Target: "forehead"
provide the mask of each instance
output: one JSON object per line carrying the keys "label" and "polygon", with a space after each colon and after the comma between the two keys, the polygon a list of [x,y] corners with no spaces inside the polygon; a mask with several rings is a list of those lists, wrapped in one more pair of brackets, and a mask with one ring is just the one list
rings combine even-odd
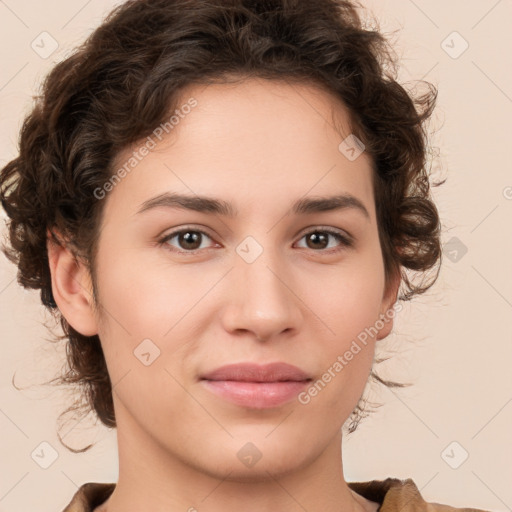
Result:
{"label": "forehead", "polygon": [[[240,82],[191,86],[183,91],[179,103],[185,103],[189,98],[193,98],[198,102],[192,113],[180,121],[181,130],[176,130],[175,135],[192,135],[224,138],[228,137],[234,141],[243,139],[244,148],[248,148],[250,141],[246,135],[252,135],[256,145],[266,139],[272,142],[270,148],[280,146],[290,147],[290,143],[299,143],[307,138],[316,143],[322,138],[327,138],[324,143],[336,142],[340,137],[344,139],[350,134],[352,121],[348,110],[341,99],[317,84],[277,79],[269,80],[258,78],[248,78]],[[222,119],[222,125],[216,124],[218,119]],[[275,139],[275,134],[279,134],[279,139]]]}
{"label": "forehead", "polygon": [[[177,115],[173,127],[157,137],[153,134],[155,145],[116,186],[108,201],[114,203],[123,195],[125,213],[132,211],[145,200],[166,190],[216,196],[241,204],[258,206],[263,194],[268,201],[291,202],[304,195],[321,195],[348,192],[370,202],[373,196],[371,184],[372,161],[364,152],[355,160],[348,159],[342,144],[352,134],[349,113],[340,100],[315,85],[251,78],[239,83],[195,85],[184,90],[177,105],[196,104]],[[120,153],[115,161],[114,170],[121,168],[146,139]]]}

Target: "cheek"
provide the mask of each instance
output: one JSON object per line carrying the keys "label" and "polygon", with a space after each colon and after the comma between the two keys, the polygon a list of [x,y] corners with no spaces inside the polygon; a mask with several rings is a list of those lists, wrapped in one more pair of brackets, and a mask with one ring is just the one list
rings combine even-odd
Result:
{"label": "cheek", "polygon": [[[199,324],[197,314],[205,318],[213,313],[211,303],[205,297],[227,270],[213,262],[211,266],[205,263],[199,265],[167,261],[163,254],[164,248],[149,248],[143,255],[140,248],[116,251],[106,248],[98,262],[98,271],[100,283],[100,297],[109,329],[116,329],[117,335],[108,334],[119,342],[124,338],[132,350],[145,338],[153,339],[158,346],[173,348],[173,340],[195,339],[193,331]],[[325,265],[309,263],[303,267],[296,265],[289,276],[304,304],[299,299],[294,307],[303,309],[305,304],[309,310],[303,313],[316,324],[325,347],[338,351],[378,319],[384,284],[384,272],[378,239],[374,237],[377,242],[368,242],[365,249],[348,253],[345,261],[331,265]],[[200,312],[209,304],[208,311]],[[115,239],[110,247],[116,247]],[[189,322],[195,316],[197,321]]]}
{"label": "cheek", "polygon": [[198,337],[187,320],[194,316],[194,307],[212,285],[204,278],[191,271],[185,272],[174,271],[160,262],[153,265],[143,264],[125,254],[117,259],[106,257],[102,260],[100,298],[103,309],[104,322],[99,333],[112,383],[116,386],[115,393],[124,407],[135,412],[138,418],[152,418],[155,427],[159,421],[172,421],[166,414],[160,416],[161,404],[183,403],[186,398],[183,390],[177,382],[183,381],[182,372],[187,371],[187,353],[192,351]]}
{"label": "cheek", "polygon": [[[154,337],[159,340],[163,339],[167,332],[196,305],[211,286],[203,273],[197,271],[197,267],[166,263],[164,258],[142,258],[134,251],[115,258],[107,255],[102,259],[100,297],[103,305],[110,315],[107,320],[109,324],[118,323],[135,338],[140,337]],[[150,251],[165,251],[162,249],[154,248]]]}
{"label": "cheek", "polygon": [[[170,404],[183,399],[181,388],[171,376],[182,382],[196,371],[191,355],[197,352],[206,328],[215,320],[215,303],[208,299],[209,291],[215,291],[215,285],[226,271],[217,265],[214,269],[199,271],[196,265],[170,263],[164,258],[149,258],[145,261],[133,251],[131,256],[128,252],[117,258],[103,257],[100,298],[106,311],[104,315],[105,321],[100,334],[109,372],[114,383],[130,371],[130,380],[136,379],[141,385],[133,390],[133,395],[124,395],[126,400],[142,401],[141,407],[147,409],[150,401],[168,400]],[[154,389],[166,390],[161,392],[154,396]]]}
{"label": "cheek", "polygon": [[335,411],[336,416],[341,423],[349,416],[364,391],[372,367],[375,350],[375,333],[372,329],[379,317],[380,296],[379,279],[378,274],[371,276],[364,273],[364,280],[356,272],[330,283],[328,293],[319,294],[318,298],[325,314],[323,320],[330,329],[322,329],[323,335],[319,337],[319,356],[322,372],[312,384],[303,400],[312,400],[312,409],[318,408],[324,411]]}
{"label": "cheek", "polygon": [[313,308],[318,314],[324,325],[329,327],[326,331],[325,340],[332,339],[337,348],[341,348],[340,343],[344,346],[378,321],[384,290],[384,270],[383,263],[378,252],[369,252],[365,254],[353,255],[347,265],[333,270],[327,279],[323,279],[321,288],[319,288],[317,279],[317,291],[312,299]]}
{"label": "cheek", "polygon": [[321,321],[321,333],[317,342],[322,345],[320,349],[323,373],[318,377],[319,381],[312,392],[322,396],[314,406],[336,411],[341,419],[348,416],[360,397],[368,380],[374,357],[376,331],[373,329],[379,317],[384,284],[384,267],[378,251],[357,255],[345,267],[333,270],[329,279],[323,279],[323,287],[309,297]]}

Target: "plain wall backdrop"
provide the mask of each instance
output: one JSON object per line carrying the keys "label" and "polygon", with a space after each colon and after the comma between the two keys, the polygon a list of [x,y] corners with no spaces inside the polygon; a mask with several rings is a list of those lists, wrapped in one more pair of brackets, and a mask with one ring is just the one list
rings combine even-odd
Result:
{"label": "plain wall backdrop", "polygon": [[[508,0],[365,0],[361,1],[378,19],[382,30],[390,35],[401,58],[399,82],[427,79],[439,89],[437,109],[430,126],[436,132],[431,143],[441,151],[434,165],[438,177],[448,181],[434,192],[443,222],[444,260],[439,280],[427,295],[415,299],[400,312],[392,335],[377,347],[377,355],[394,354],[391,360],[376,367],[382,376],[415,385],[401,390],[372,386],[370,398],[384,406],[362,421],[357,431],[344,440],[344,469],[346,481],[378,479],[389,477],[413,478],[426,501],[498,511],[512,510],[512,372],[512,174],[511,157],[512,73],[510,63],[512,48],[512,2]],[[64,363],[64,343],[51,344],[43,321],[50,321],[36,291],[25,291],[16,283],[16,268],[2,255],[0,262],[0,319],[1,325],[0,394],[0,512],[60,511],[69,501],[80,484],[91,481],[114,482],[118,479],[116,434],[88,418],[77,425],[71,422],[60,431],[66,442],[78,448],[95,441],[96,446],[84,454],[72,454],[58,442],[56,416],[70,404],[71,396],[63,389],[38,384],[56,376]],[[117,2],[105,0],[0,0],[0,165],[16,157],[19,128],[45,73],[93,30]],[[5,213],[1,210],[1,235],[5,234]],[[15,383],[24,390],[16,391],[11,381],[15,373]]]}

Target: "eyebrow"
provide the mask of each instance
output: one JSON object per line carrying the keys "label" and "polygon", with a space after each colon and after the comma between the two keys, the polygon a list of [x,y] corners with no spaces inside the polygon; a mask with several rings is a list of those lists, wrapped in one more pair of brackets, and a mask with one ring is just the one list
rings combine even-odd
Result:
{"label": "eyebrow", "polygon": [[[223,200],[212,197],[172,193],[166,192],[144,201],[136,214],[142,213],[155,208],[163,207],[185,209],[210,214],[215,214],[231,218],[234,218],[238,213],[237,209],[230,203]],[[368,211],[360,199],[350,194],[345,193],[333,196],[326,196],[308,197],[297,200],[287,214],[303,215],[329,211],[349,209],[361,212],[370,221],[370,216]]]}

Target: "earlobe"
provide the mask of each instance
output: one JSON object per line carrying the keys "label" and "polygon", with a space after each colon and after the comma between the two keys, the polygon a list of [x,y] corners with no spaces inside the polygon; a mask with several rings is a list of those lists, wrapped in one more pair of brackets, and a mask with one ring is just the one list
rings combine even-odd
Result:
{"label": "earlobe", "polygon": [[64,242],[60,245],[53,240],[50,233],[48,233],[47,242],[48,259],[50,268],[53,297],[60,311],[70,325],[77,331],[85,336],[92,336],[98,333],[96,320],[93,306],[92,285],[89,272],[84,263],[80,261],[70,249],[66,247]]}
{"label": "earlobe", "polygon": [[379,340],[386,338],[391,332],[393,327],[395,312],[393,307],[397,300],[399,288],[401,280],[400,275],[397,273],[391,281],[385,292],[382,302],[382,306],[379,318],[378,326],[380,327],[376,339]]}

